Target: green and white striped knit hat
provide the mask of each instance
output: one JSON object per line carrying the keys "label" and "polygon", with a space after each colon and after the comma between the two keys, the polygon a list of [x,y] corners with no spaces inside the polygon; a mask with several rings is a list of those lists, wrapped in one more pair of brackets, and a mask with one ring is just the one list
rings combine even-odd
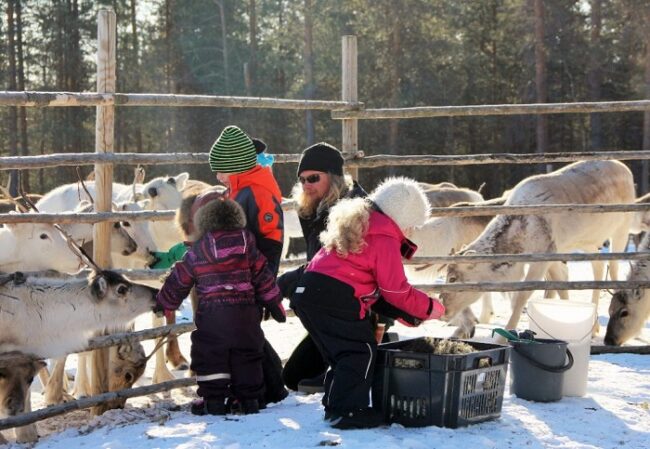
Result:
{"label": "green and white striped knit hat", "polygon": [[257,156],[254,144],[248,135],[236,126],[230,125],[224,129],[211,148],[209,155],[209,163],[212,172],[227,173],[239,173],[247,171],[255,167],[257,162]]}

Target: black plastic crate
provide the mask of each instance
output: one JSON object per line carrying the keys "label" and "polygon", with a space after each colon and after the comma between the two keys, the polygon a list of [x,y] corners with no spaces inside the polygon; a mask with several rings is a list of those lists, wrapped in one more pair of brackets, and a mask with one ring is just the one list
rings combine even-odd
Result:
{"label": "black plastic crate", "polygon": [[500,415],[504,394],[510,347],[467,340],[460,340],[473,346],[478,351],[466,354],[442,355],[405,351],[400,348],[420,338],[379,345],[373,388],[373,406],[383,411],[385,422],[398,423],[408,427],[435,426],[455,428],[496,418]]}

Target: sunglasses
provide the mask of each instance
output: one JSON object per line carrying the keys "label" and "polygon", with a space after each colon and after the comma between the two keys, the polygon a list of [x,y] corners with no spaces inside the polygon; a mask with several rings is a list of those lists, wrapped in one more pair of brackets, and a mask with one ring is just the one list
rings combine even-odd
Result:
{"label": "sunglasses", "polygon": [[304,185],[305,184],[314,184],[319,182],[321,178],[321,174],[313,174],[306,177],[300,176],[298,178],[299,182]]}

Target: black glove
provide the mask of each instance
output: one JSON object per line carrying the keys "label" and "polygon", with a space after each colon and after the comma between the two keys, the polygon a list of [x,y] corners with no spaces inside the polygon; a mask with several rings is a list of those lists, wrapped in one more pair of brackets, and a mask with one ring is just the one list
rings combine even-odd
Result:
{"label": "black glove", "polygon": [[400,319],[405,322],[414,326],[418,326],[424,321],[396,307],[388,302],[381,296],[371,307],[372,311],[380,315],[390,318],[396,319]]}
{"label": "black glove", "polygon": [[156,302],[156,303],[152,310],[155,315],[160,318],[164,316],[165,310],[163,306],[158,302]]}
{"label": "black glove", "polygon": [[302,266],[292,271],[288,271],[279,276],[276,281],[279,288],[283,297],[290,299],[295,290],[297,282],[299,281],[304,271],[304,266]]}
{"label": "black glove", "polygon": [[277,303],[269,304],[265,304],[264,320],[267,320],[269,318],[269,314],[277,323],[282,323],[286,322],[286,313],[284,308],[281,302]]}

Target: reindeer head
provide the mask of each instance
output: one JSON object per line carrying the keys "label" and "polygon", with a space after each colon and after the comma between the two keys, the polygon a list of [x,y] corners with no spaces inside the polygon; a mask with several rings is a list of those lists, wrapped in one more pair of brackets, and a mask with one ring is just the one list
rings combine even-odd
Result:
{"label": "reindeer head", "polygon": [[14,243],[16,254],[21,257],[13,264],[9,263],[4,265],[2,271],[36,271],[53,269],[62,272],[73,273],[79,271],[82,265],[80,259],[71,252],[66,241],[52,225],[36,223],[19,223],[15,224],[5,224],[2,232],[6,232]]}
{"label": "reindeer head", "polygon": [[180,205],[182,196],[181,192],[190,176],[186,171],[176,176],[154,178],[142,187],[142,192],[145,198],[151,201],[146,209],[153,210],[176,210]]}
{"label": "reindeer head", "polygon": [[640,333],[646,320],[650,314],[650,297],[645,289],[636,288],[632,290],[623,290],[615,292],[610,302],[609,313],[610,316],[604,341],[608,345],[619,346],[626,341]]}
{"label": "reindeer head", "polygon": [[43,361],[26,357],[20,359],[20,361],[12,363],[11,366],[0,367],[0,417],[5,417],[14,416],[23,413],[25,408],[25,400],[34,377],[39,370],[46,365]]}
{"label": "reindeer head", "polygon": [[[449,291],[441,293],[440,297],[445,307],[445,313],[441,320],[449,321],[481,297],[482,292],[470,291]],[[461,283],[471,283],[481,279],[485,267],[480,266],[485,264],[467,263],[460,264],[452,263],[447,266],[446,283],[450,284]],[[465,254],[462,251],[459,255]]]}
{"label": "reindeer head", "polygon": [[123,326],[139,315],[153,310],[158,290],[147,286],[131,282],[123,276],[112,271],[106,270],[92,275],[89,280],[90,293],[96,305],[98,313],[107,314],[113,322],[105,323],[109,326]]}
{"label": "reindeer head", "polygon": [[[124,389],[131,388],[136,381],[143,375],[146,367],[147,358],[143,348],[139,342],[132,343],[124,343],[110,349],[116,352],[114,357],[110,357],[110,365],[109,369],[112,374],[109,378],[109,391],[118,391]],[[110,408],[123,408],[127,399],[117,399],[110,402]]]}

